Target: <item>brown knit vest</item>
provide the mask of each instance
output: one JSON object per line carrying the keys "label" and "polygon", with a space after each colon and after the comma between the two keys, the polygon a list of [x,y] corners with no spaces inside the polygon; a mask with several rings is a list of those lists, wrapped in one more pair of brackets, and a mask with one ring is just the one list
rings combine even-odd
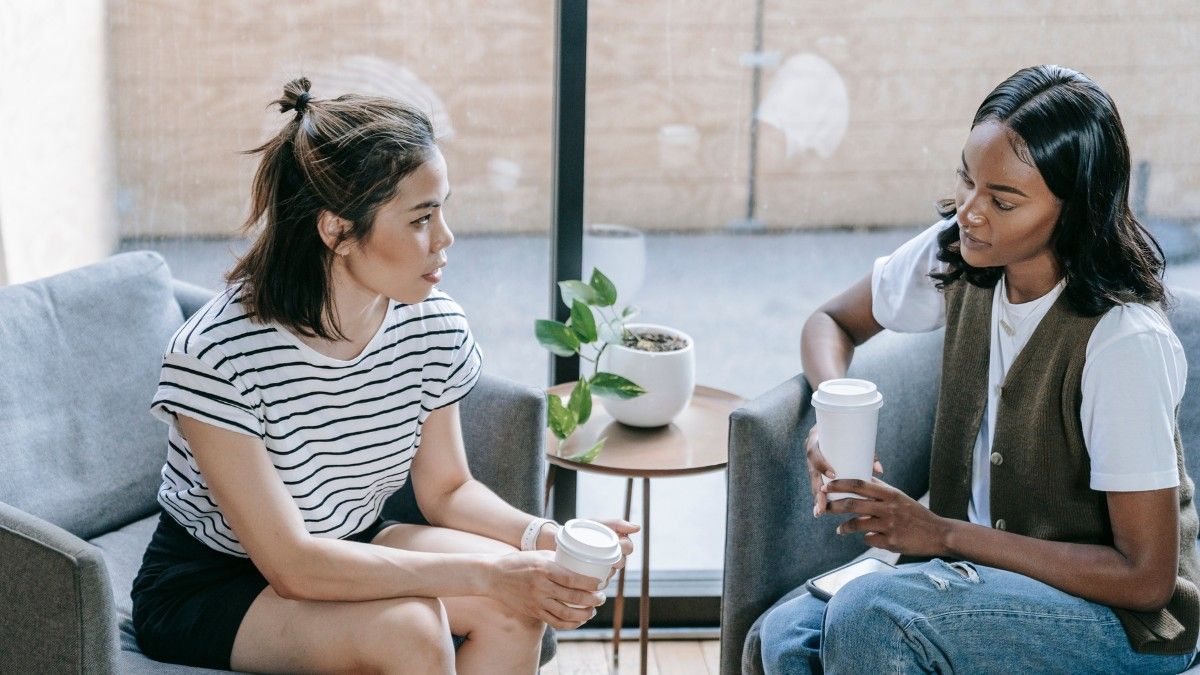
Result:
{"label": "brown knit vest", "polygon": [[[1046,540],[1112,546],[1113,540],[1105,493],[1090,489],[1090,463],[1081,426],[1082,376],[1087,344],[1100,317],[1083,317],[1072,311],[1063,293],[1053,304],[1013,363],[1001,388],[991,458],[990,510],[994,528]],[[960,280],[946,287],[946,322],[942,380],[934,432],[930,471],[931,510],[940,515],[966,521],[971,492],[972,456],[987,400],[992,297],[995,292]],[[1192,502],[1193,484],[1186,474],[1177,423],[1175,440],[1179,477],[1179,568],[1175,591],[1166,608],[1156,612],[1137,612],[1114,608],[1135,651],[1156,654],[1178,654],[1193,651],[1200,628],[1200,596],[1196,584],[1200,571],[1196,553],[1197,515]]]}

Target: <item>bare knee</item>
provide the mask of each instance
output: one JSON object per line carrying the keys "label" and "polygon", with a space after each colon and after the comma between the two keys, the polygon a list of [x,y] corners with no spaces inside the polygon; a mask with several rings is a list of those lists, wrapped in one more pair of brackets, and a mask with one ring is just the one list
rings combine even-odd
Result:
{"label": "bare knee", "polygon": [[468,640],[496,640],[508,643],[540,643],[546,624],[540,620],[517,612],[500,602],[488,599],[481,599],[477,606],[470,633],[466,636]]}
{"label": "bare knee", "polygon": [[436,598],[409,598],[397,602],[383,610],[371,623],[358,643],[358,659],[362,668],[370,672],[383,673],[452,673],[454,669],[454,650],[448,622],[443,604]]}

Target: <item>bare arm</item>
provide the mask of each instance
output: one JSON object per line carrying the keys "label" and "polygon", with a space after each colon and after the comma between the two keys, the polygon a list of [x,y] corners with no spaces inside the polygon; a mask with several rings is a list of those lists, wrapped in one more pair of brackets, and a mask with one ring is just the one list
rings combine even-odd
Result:
{"label": "bare arm", "polygon": [[824,381],[844,377],[850,364],[855,348],[880,332],[882,328],[875,319],[872,311],[871,278],[869,274],[862,279],[818,308],[806,322],[802,331],[801,348],[803,370],[810,385],[814,390]]}
{"label": "bare arm", "polygon": [[[431,524],[469,532],[506,542],[515,548],[520,548],[521,536],[534,517],[511,506],[470,474],[462,439],[458,404],[452,404],[431,412],[422,426],[421,448],[413,462],[411,476],[416,497],[422,512]],[[547,543],[546,548],[552,548],[553,527],[543,527],[541,543]]]}
{"label": "bare arm", "polygon": [[830,503],[830,513],[853,513],[859,516],[840,525],[838,533],[866,532],[865,543],[909,555],[954,557],[1026,575],[1068,593],[1109,606],[1141,611],[1155,611],[1166,605],[1174,591],[1178,564],[1178,501],[1176,488],[1137,492],[1107,492],[1108,504],[1114,539],[1112,546],[1047,541],[938,516],[894,487],[878,481],[841,480],[830,483],[824,490],[857,492],[869,499],[845,499]]}
{"label": "bare arm", "polygon": [[946,548],[949,555],[1026,575],[1073,595],[1106,605],[1141,611],[1155,611],[1166,605],[1174,591],[1178,570],[1178,498],[1176,488],[1149,491],[1106,493],[1115,542],[1110,546],[1054,542],[1014,534],[960,521],[951,521],[946,538]]}
{"label": "bare arm", "polygon": [[275,470],[260,439],[218,428],[182,415],[177,419],[215,500],[246,551],[276,592],[287,598],[357,600],[410,596],[470,595],[481,594],[481,581],[486,577],[488,562],[487,556],[418,553],[308,535],[300,513]]}
{"label": "bare arm", "polygon": [[261,439],[229,431],[181,415],[177,419],[216,503],[256,566],[280,596],[293,599],[354,601],[396,597],[436,597],[469,595],[550,597],[593,607],[594,580],[559,567],[544,553],[513,554],[528,557],[417,552],[336,539],[314,537],[307,532],[301,514],[270,461]]}

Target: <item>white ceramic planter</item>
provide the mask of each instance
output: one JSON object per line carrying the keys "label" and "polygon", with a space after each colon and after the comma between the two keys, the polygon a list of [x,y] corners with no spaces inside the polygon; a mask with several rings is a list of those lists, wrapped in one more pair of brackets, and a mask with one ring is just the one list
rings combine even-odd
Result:
{"label": "white ceramic planter", "polygon": [[603,407],[617,421],[636,427],[657,427],[669,424],[690,402],[695,384],[695,355],[693,338],[682,332],[668,327],[652,324],[627,324],[627,328],[635,333],[647,329],[679,337],[687,343],[683,349],[670,352],[649,352],[631,349],[620,345],[610,345],[601,357],[600,370],[623,376],[641,386],[647,393],[631,399],[600,398]]}
{"label": "white ceramic planter", "polygon": [[598,268],[611,280],[618,290],[618,305],[627,306],[637,295],[644,281],[646,260],[645,236],[640,230],[626,226],[609,224],[592,224],[585,229],[583,251],[583,280],[587,282],[594,268]]}

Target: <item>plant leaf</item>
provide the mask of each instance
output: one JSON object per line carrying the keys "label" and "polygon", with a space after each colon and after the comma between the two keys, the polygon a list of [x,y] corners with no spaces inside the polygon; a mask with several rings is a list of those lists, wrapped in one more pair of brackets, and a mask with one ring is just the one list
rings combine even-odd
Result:
{"label": "plant leaf", "polygon": [[595,289],[579,280],[559,281],[560,294],[565,305],[571,307],[576,299],[580,300],[589,305],[595,305],[598,301],[598,296]]}
{"label": "plant leaf", "polygon": [[618,294],[614,284],[598,269],[594,268],[589,285],[595,291],[597,298],[596,302],[590,304],[595,304],[601,306],[612,306],[616,302]]}
{"label": "plant leaf", "polygon": [[587,377],[581,377],[576,384],[571,394],[567,407],[573,414],[579,426],[586,423],[590,417],[592,410],[592,403],[591,388]]}
{"label": "plant leaf", "polygon": [[639,306],[631,305],[625,308],[622,312],[621,317],[622,320],[628,320],[639,314],[641,310]]}
{"label": "plant leaf", "polygon": [[559,356],[567,357],[577,354],[580,345],[579,340],[574,331],[564,324],[555,321],[545,320],[535,320],[535,334],[540,344],[553,353]]}
{"label": "plant leaf", "polygon": [[591,385],[592,389],[597,395],[623,399],[631,399],[646,393],[642,387],[624,377],[611,373],[599,372],[592,378]]}
{"label": "plant leaf", "polygon": [[575,415],[565,407],[558,396],[547,392],[548,412],[548,425],[557,438],[563,440],[571,434],[576,427]]}
{"label": "plant leaf", "polygon": [[591,309],[582,301],[575,299],[572,304],[572,308],[570,320],[570,325],[577,337],[580,343],[589,343],[594,342],[597,338],[597,329],[594,316]]}
{"label": "plant leaf", "polygon": [[599,455],[605,444],[607,438],[601,438],[597,443],[587,450],[567,458],[568,460],[581,463],[591,463]]}

